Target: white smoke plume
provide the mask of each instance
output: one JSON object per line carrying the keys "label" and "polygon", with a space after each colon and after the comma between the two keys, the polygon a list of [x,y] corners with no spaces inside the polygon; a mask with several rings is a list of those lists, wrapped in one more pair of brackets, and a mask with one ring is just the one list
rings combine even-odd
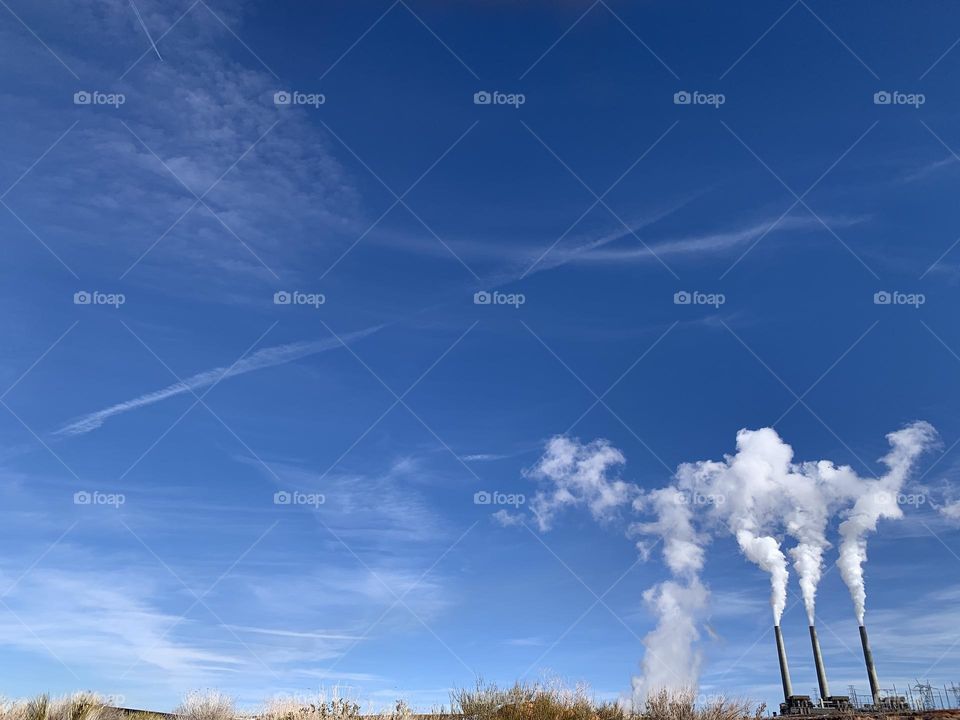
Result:
{"label": "white smoke plume", "polygon": [[727,456],[723,462],[705,461],[681,465],[676,475],[677,486],[696,505],[703,505],[712,519],[723,524],[736,539],[741,551],[747,558],[769,574],[771,586],[771,605],[775,624],[779,624],[786,602],[788,575],[787,560],[773,531],[781,524],[784,499],[784,480],[789,473],[792,451],[770,427],[754,431],[742,430],[737,434],[737,453],[733,456]]}
{"label": "white smoke plume", "polygon": [[771,587],[771,604],[775,625],[779,625],[786,605],[787,586],[789,575],[786,558],[780,547],[780,543],[772,536],[757,536],[751,530],[743,529],[736,532],[737,542],[745,556],[759,567],[769,574]]}
{"label": "white smoke plume", "polygon": [[902,517],[898,499],[917,458],[937,440],[934,428],[921,420],[887,435],[892,450],[881,459],[888,471],[878,479],[863,479],[851,468],[825,460],[795,463],[792,450],[771,427],[737,432],[736,453],[721,460],[680,464],[670,486],[647,492],[610,475],[612,469],[624,463],[623,454],[602,439],[585,445],[558,435],[548,443],[545,455],[528,475],[549,484],[538,492],[530,506],[542,531],[548,529],[560,508],[585,505],[596,519],[607,520],[612,510],[632,500],[634,510],[654,519],[632,524],[628,534],[641,536],[636,546],[645,560],[662,542],[661,554],[672,577],[648,589],[643,596],[657,623],[644,639],[645,653],[641,664],[642,674],[632,680],[635,701],[642,703],[650,693],[662,689],[696,688],[703,656],[698,646],[700,628],[708,613],[709,591],[701,579],[707,545],[717,533],[732,535],[745,557],[770,575],[771,605],[775,624],[779,625],[785,608],[789,575],[787,557],[780,543],[784,536],[796,541],[788,551],[799,581],[809,621],[813,625],[817,587],[823,573],[824,554],[831,546],[826,534],[832,520],[842,517],[838,566],[852,594],[858,619],[862,624],[866,597],[863,576],[867,535],[876,530],[879,519]]}
{"label": "white smoke plume", "polygon": [[[816,590],[823,573],[823,555],[831,546],[826,536],[830,520],[852,505],[841,525],[840,567],[854,597],[858,618],[862,623],[864,602],[862,564],[866,558],[866,533],[874,530],[880,517],[894,518],[903,515],[896,501],[912,466],[921,452],[932,444],[937,435],[930,424],[920,421],[888,435],[892,451],[881,460],[890,470],[878,480],[863,480],[848,466],[837,466],[827,460],[794,464],[792,450],[771,427],[737,433],[737,453],[720,461],[704,461],[680,465],[673,486],[645,494],[633,507],[654,514],[657,521],[633,525],[634,531],[662,540],[664,560],[676,579],[651,588],[644,596],[659,621],[656,628],[646,637],[642,676],[633,679],[635,698],[642,701],[650,691],[684,681],[693,687],[700,664],[697,623],[705,615],[708,595],[699,576],[704,564],[704,548],[714,531],[721,528],[733,534],[743,554],[770,575],[773,618],[778,625],[785,607],[788,577],[787,561],[776,534],[783,532],[797,542],[789,551],[797,574],[810,624],[814,621]],[[644,540],[637,544],[643,554],[650,554],[651,544]],[[676,669],[690,667],[692,675]]]}
{"label": "white smoke plume", "polygon": [[[662,690],[689,690],[697,686],[703,654],[697,645],[700,636],[699,627],[708,607],[709,592],[700,579],[699,574],[704,564],[704,537],[693,525],[693,507],[684,495],[673,488],[662,488],[635,499],[634,508],[638,510],[649,509],[656,515],[656,521],[632,525],[630,532],[648,537],[655,536],[662,545],[663,558],[675,579],[663,582],[647,590],[642,597],[657,620],[656,627],[644,637],[645,654],[641,662],[642,673],[632,679],[633,696],[641,703],[652,693]],[[637,547],[646,559],[654,548],[651,543],[641,539]]]}
{"label": "white smoke plume", "polygon": [[788,551],[798,578],[809,624],[814,625],[816,593],[823,573],[823,558],[825,551],[831,547],[826,535],[827,527],[838,492],[839,484],[832,482],[843,474],[854,475],[849,468],[838,469],[828,462],[807,463],[791,472],[785,479],[785,491],[789,503],[785,513],[784,521],[787,534],[796,540],[797,544]]}
{"label": "white smoke plume", "polygon": [[[668,567],[674,575],[681,577],[695,576],[702,569],[704,562],[704,539],[693,525],[693,507],[682,492],[670,487],[655,490],[637,498],[632,505],[636,511],[650,510],[656,515],[656,521],[636,524],[630,528],[630,533],[657,537],[659,542],[663,542],[663,557]],[[653,548],[652,543],[642,540],[637,545],[644,558],[648,558]]]}
{"label": "white smoke plume", "polygon": [[645,653],[641,662],[642,673],[632,679],[633,696],[641,703],[652,694],[662,689],[683,691],[697,688],[703,656],[697,642],[700,636],[699,626],[708,605],[709,592],[698,578],[692,578],[686,582],[667,581],[650,588],[643,594],[643,598],[658,620],[656,627],[644,637]]}
{"label": "white smoke plume", "polygon": [[927,422],[917,422],[886,436],[891,446],[890,452],[880,460],[889,468],[886,474],[875,480],[864,482],[864,491],[859,494],[839,528],[841,539],[838,564],[843,579],[850,591],[858,621],[862,625],[864,621],[866,600],[863,566],[867,559],[867,535],[875,531],[879,520],[885,518],[897,519],[903,516],[898,500],[909,472],[920,454],[931,447],[937,438],[936,430]]}
{"label": "white smoke plume", "polygon": [[531,470],[525,475],[541,482],[542,486],[535,495],[530,506],[541,532],[549,530],[556,515],[567,507],[586,506],[594,518],[600,521],[608,520],[615,508],[629,503],[638,490],[636,486],[609,475],[615,468],[626,463],[623,454],[603,438],[587,444],[562,436],[556,436],[548,441],[545,453]]}

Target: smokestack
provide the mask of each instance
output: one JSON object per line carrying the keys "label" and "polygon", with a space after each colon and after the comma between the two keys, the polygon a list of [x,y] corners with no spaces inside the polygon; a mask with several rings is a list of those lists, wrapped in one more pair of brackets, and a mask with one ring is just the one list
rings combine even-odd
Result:
{"label": "smokestack", "polygon": [[786,653],[781,629],[779,625],[775,625],[774,629],[777,644],[779,661],[785,701],[789,701],[789,697],[793,695]]}
{"label": "smokestack", "polygon": [[830,694],[817,633],[814,625],[810,625],[809,629],[812,645],[821,699],[825,700]]}
{"label": "smokestack", "polygon": [[867,669],[869,682],[874,705],[879,705],[879,685],[871,649],[869,643],[867,632],[864,625],[860,625],[859,629],[864,657]]}

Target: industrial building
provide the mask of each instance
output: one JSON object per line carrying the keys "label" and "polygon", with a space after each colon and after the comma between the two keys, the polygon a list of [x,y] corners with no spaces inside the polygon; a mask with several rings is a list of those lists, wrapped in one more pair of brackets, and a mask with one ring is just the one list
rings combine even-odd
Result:
{"label": "industrial building", "polygon": [[[783,636],[780,625],[774,627],[780,671],[784,695],[784,700],[780,705],[780,715],[833,715],[851,712],[855,709],[850,697],[845,695],[831,695],[817,632],[814,625],[809,625],[809,631],[820,696],[816,701],[808,695],[796,695],[793,691]],[[859,632],[871,695],[871,703],[857,706],[857,710],[869,712],[896,712],[912,709],[905,697],[897,695],[882,695],[867,632],[865,626],[860,625]]]}

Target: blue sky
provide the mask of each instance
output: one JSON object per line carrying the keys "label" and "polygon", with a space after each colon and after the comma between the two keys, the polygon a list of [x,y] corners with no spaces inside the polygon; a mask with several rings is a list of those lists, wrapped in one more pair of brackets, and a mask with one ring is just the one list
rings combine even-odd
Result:
{"label": "blue sky", "polygon": [[[960,264],[956,209],[960,11],[944,4],[922,14],[906,3],[778,3],[463,2],[294,3],[126,0],[2,1],[2,110],[0,353],[0,548],[0,693],[14,696],[89,687],[139,707],[168,708],[190,687],[220,687],[249,706],[274,693],[337,687],[374,704],[402,697],[421,707],[446,701],[451,686],[554,675],[589,682],[605,698],[627,693],[654,621],[642,593],[669,575],[657,555],[642,560],[627,530],[640,516],[626,505],[596,521],[582,506],[558,514],[549,530],[495,522],[494,507],[473,502],[481,490],[534,498],[544,482],[531,473],[551,436],[606,440],[623,454],[622,481],[647,490],[666,485],[678,464],[733,454],[737,430],[773,426],[803,460],[827,458],[867,476],[881,472],[887,433],[918,419],[933,424],[941,441],[919,464],[907,488],[926,499],[870,538],[868,621],[883,684],[958,680],[960,565],[956,502],[960,337],[955,320]],[[713,597],[703,637],[702,689],[779,701],[764,574],[743,559],[729,536],[711,542],[703,575]],[[849,597],[836,571],[826,571],[819,596],[820,633],[834,689],[866,685]],[[784,625],[798,688],[814,686],[798,589],[793,579]],[[476,104],[479,92],[522,94],[524,102]],[[276,104],[280,91],[324,97],[313,104]],[[273,501],[276,492],[299,493],[290,505]],[[299,293],[290,304],[275,303],[276,293]]]}

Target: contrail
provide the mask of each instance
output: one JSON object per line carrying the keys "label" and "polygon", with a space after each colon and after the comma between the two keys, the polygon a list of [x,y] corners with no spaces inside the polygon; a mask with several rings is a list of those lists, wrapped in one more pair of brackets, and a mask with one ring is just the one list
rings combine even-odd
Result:
{"label": "contrail", "polygon": [[[223,379],[282,364],[341,347],[340,339],[332,338],[323,340],[293,343],[262,349],[230,366],[213,368],[193,375],[182,381],[81,417],[55,431],[54,436],[68,437],[85,434],[102,426],[105,421],[115,416],[211,385]],[[383,326],[375,326],[341,336],[344,344],[365,337],[379,330]]]}
{"label": "contrail", "polygon": [[130,0],[131,5],[140,24],[148,38],[148,39],[161,62],[164,62],[155,43],[146,26],[138,9],[133,0]]}

